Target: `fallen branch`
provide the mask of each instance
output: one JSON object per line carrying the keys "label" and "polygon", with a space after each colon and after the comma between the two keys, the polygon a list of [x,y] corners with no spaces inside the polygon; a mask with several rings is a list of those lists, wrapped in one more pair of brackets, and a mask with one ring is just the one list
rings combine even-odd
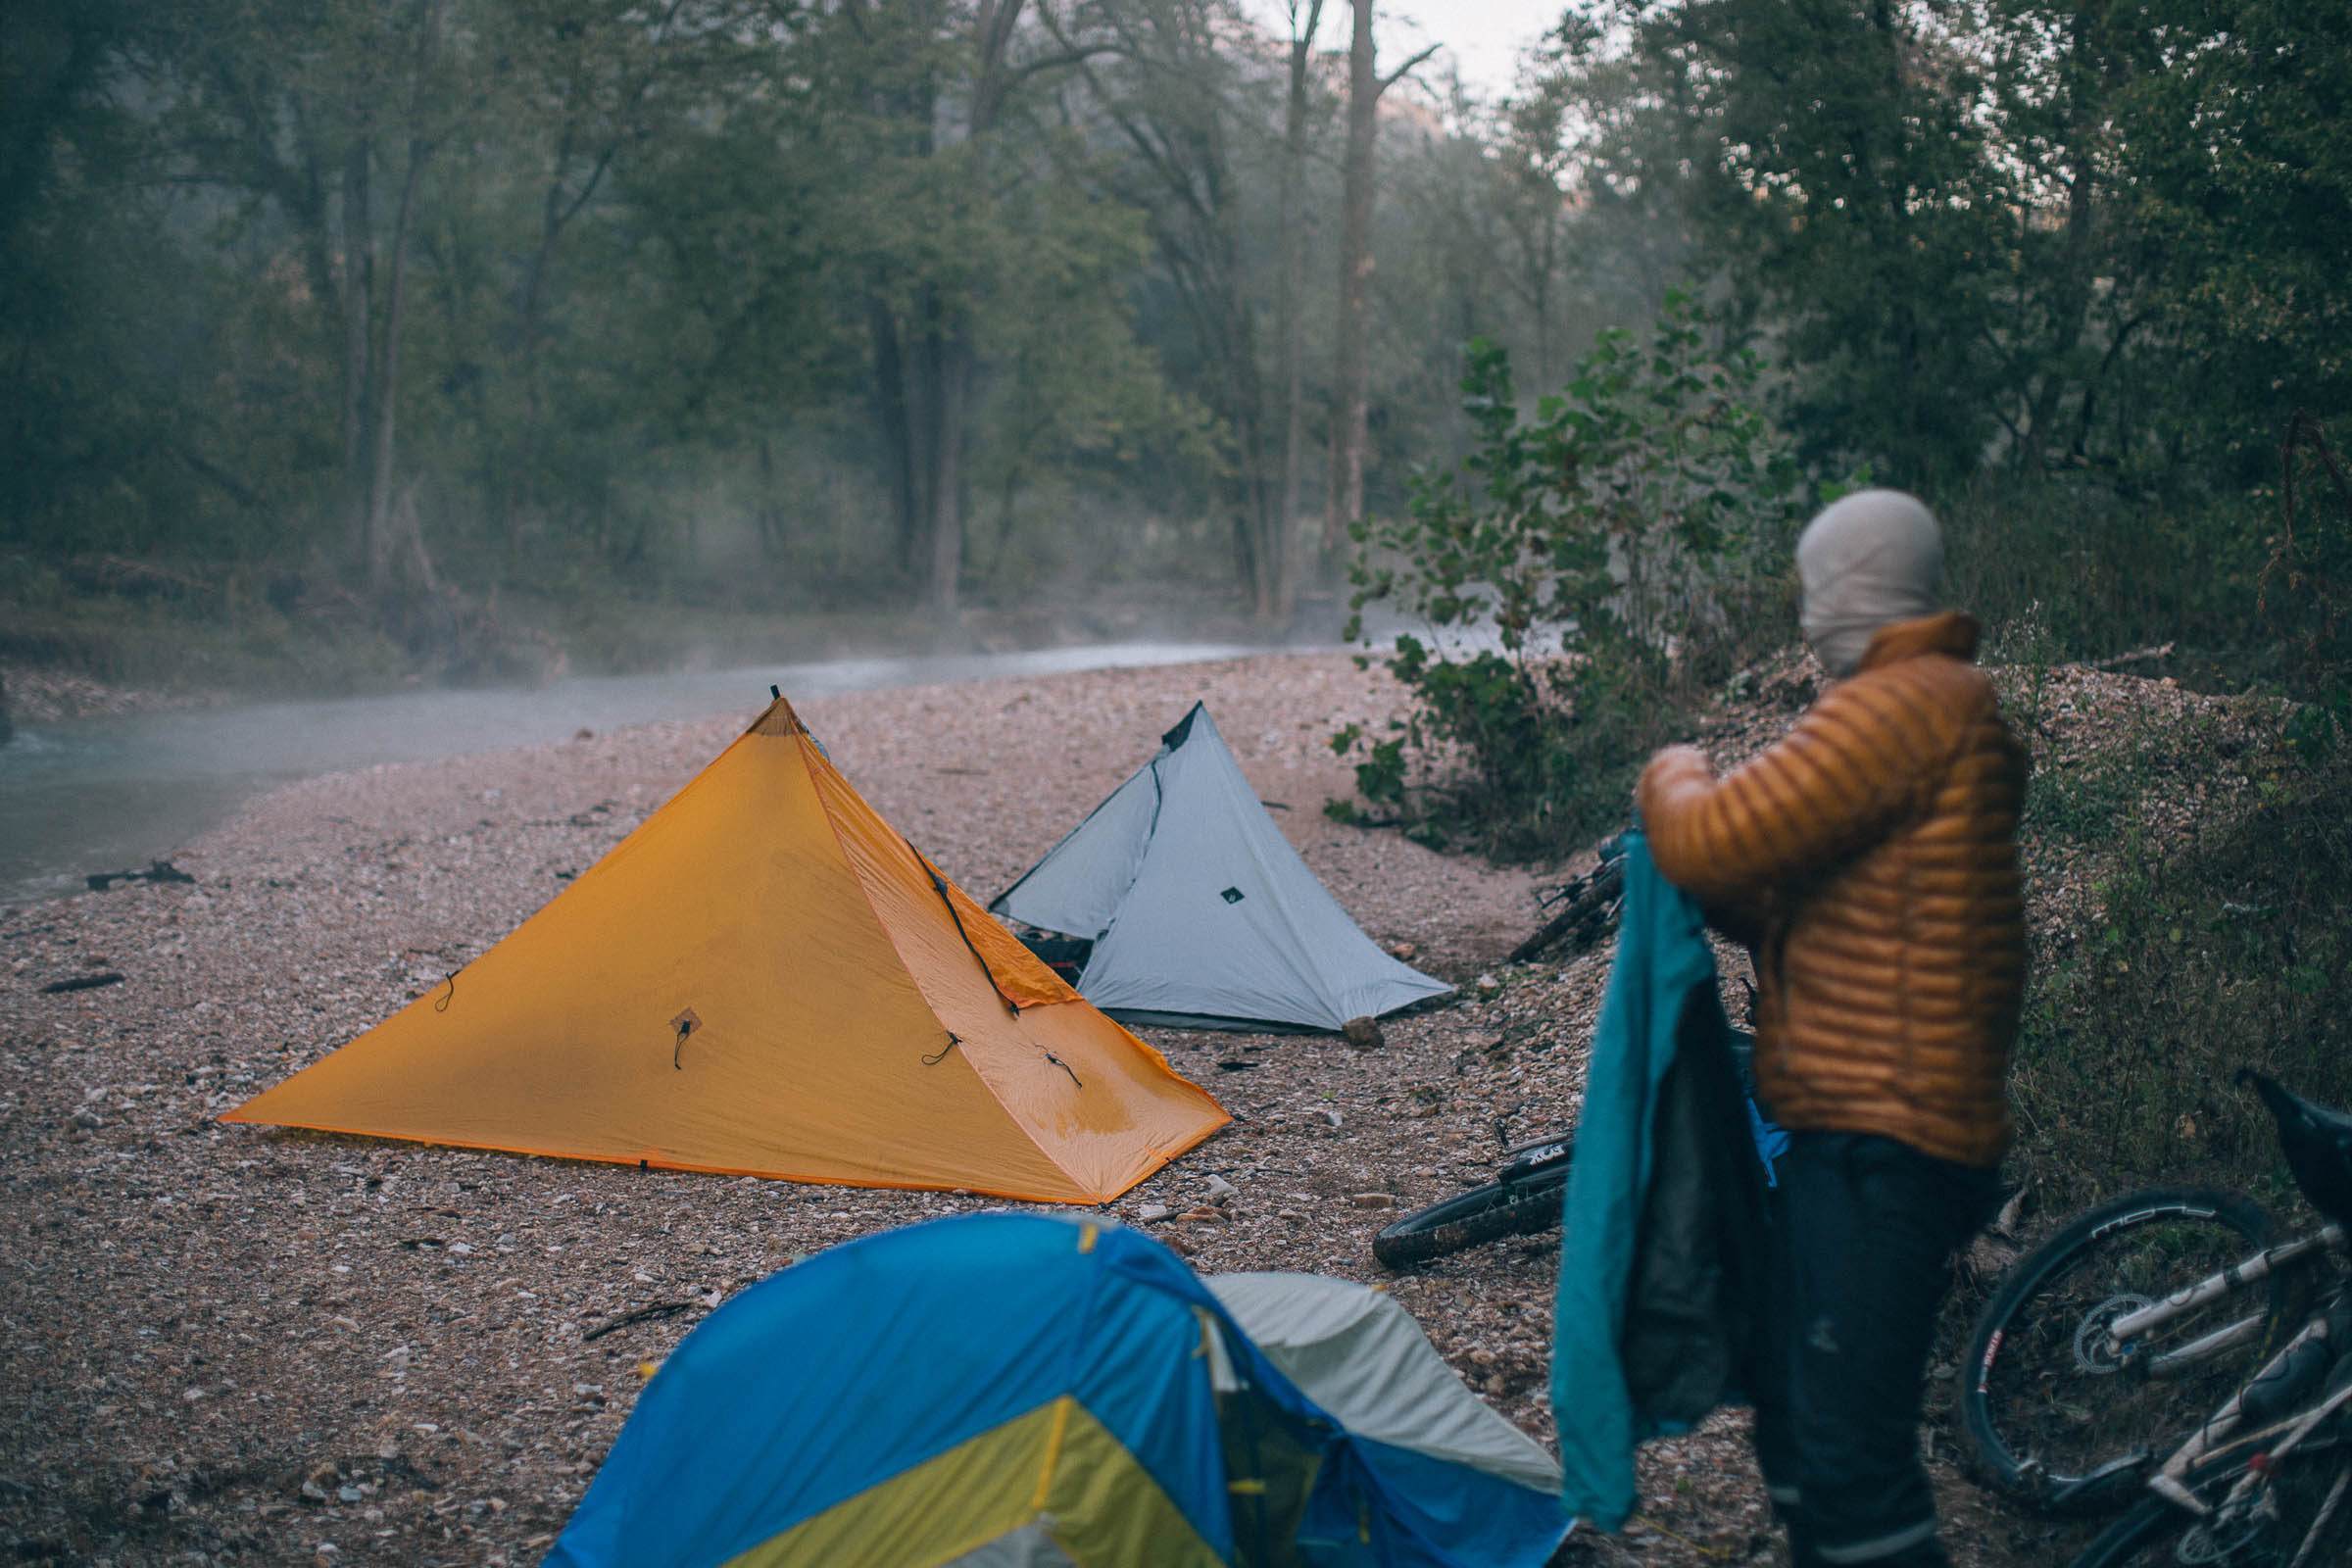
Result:
{"label": "fallen branch", "polygon": [[116,882],[144,882],[154,884],[194,884],[197,879],[164,860],[154,860],[147,870],[86,874],[85,880],[91,892],[105,892]]}
{"label": "fallen branch", "polygon": [[93,974],[78,976],[45,985],[39,989],[43,995],[55,995],[95,989],[122,983],[125,977],[119,972],[108,971]]}
{"label": "fallen branch", "polygon": [[624,1327],[641,1322],[671,1318],[693,1308],[698,1303],[691,1300],[656,1303],[633,1311],[583,1333],[582,1338],[583,1343],[595,1340]]}
{"label": "fallen branch", "polygon": [[2094,669],[2109,670],[2125,664],[2160,659],[2169,658],[2175,650],[2175,642],[2169,642],[2092,662],[2085,666]]}

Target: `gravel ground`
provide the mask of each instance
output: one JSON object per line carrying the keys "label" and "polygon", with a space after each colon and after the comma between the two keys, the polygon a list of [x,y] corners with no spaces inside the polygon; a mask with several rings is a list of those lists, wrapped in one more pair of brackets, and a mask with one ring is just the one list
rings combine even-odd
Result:
{"label": "gravel ground", "polygon": [[[866,1232],[992,1200],[706,1177],[214,1123],[211,1117],[355,1036],[486,948],[624,836],[739,731],[748,714],[577,738],[555,746],[329,776],[277,791],[172,858],[194,886],[137,885],[0,913],[0,1113],[12,1157],[0,1179],[0,1547],[30,1563],[520,1563],[536,1561],[578,1498],[653,1367],[711,1305],[799,1256]],[[1341,723],[1384,721],[1398,700],[1386,676],[1324,654],[890,692],[810,703],[801,710],[851,780],[927,855],[983,900],[1008,883],[1150,753],[1157,734],[1201,698],[1286,834],[1373,938],[1463,987],[1455,1001],[1389,1021],[1378,1050],[1327,1038],[1147,1033],[1235,1113],[1235,1124],[1112,1205],[1210,1272],[1284,1267],[1387,1282],[1471,1385],[1534,1435],[1550,1436],[1544,1383],[1555,1237],[1492,1245],[1401,1278],[1383,1274],[1367,1244],[1395,1214],[1486,1179],[1503,1149],[1570,1124],[1607,955],[1508,966],[1501,956],[1540,922],[1538,879],[1329,821],[1318,808],[1351,781],[1324,742]],[[1781,1561],[1736,1411],[1642,1454],[1643,1519],[1620,1539],[1571,1542],[1562,1562]],[[1933,1432],[1948,1536],[1964,1568],[2051,1561],[2060,1544],[2048,1527],[2000,1512],[1967,1484]],[[1792,661],[1749,683],[1705,738],[1728,760],[1773,738],[1811,692],[1810,674]],[[122,982],[52,995],[43,987],[104,973]]]}

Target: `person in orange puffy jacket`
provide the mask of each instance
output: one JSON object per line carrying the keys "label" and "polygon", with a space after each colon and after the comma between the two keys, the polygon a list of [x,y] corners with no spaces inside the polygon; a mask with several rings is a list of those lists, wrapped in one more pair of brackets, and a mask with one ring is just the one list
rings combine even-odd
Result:
{"label": "person in orange puffy jacket", "polygon": [[1896,491],[1865,490],[1831,505],[1808,525],[1797,546],[1805,636],[1833,680],[1785,739],[1727,776],[1690,746],[1660,751],[1642,775],[1637,801],[1656,866],[1756,957],[1755,1078],[1766,1112],[1791,1135],[1776,1187],[1770,1290],[1754,1392],[1758,1457],[1797,1563],[1921,1568],[1946,1563],[1917,1435],[1925,1362],[1952,1250],[1989,1217],[2011,1130],[2004,1091],[2027,965],[2015,834],[2028,766],[1985,674],[1972,662],[1980,629],[1968,615],[1938,609],[1940,531],[1923,504]]}

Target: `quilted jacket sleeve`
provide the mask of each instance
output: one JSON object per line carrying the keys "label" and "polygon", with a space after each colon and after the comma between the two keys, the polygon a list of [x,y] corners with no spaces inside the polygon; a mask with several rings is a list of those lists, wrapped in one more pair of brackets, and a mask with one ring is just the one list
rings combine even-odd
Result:
{"label": "quilted jacket sleeve", "polygon": [[1826,692],[1784,740],[1720,780],[1704,755],[1690,747],[1672,747],[1655,756],[1642,777],[1637,798],[1654,860],[1667,879],[1709,905],[1746,910],[1835,867],[1886,837],[1898,823],[1920,808],[1937,766],[1950,757],[1955,726],[1949,710],[1901,679],[1876,678],[1869,672]]}

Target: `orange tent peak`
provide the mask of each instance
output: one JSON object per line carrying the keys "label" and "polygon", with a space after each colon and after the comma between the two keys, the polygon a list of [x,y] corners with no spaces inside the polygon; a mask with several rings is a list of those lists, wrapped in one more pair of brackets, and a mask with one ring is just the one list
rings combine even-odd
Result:
{"label": "orange tent peak", "polygon": [[789,701],[778,695],[746,733],[775,736],[787,736],[798,733],[808,733],[806,727],[798,717]]}

